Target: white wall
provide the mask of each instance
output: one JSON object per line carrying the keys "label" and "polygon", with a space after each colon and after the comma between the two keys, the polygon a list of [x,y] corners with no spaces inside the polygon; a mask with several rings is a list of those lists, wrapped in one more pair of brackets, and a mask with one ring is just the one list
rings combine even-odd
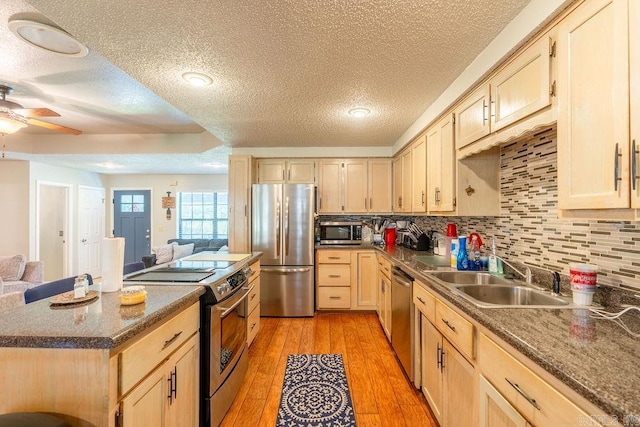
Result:
{"label": "white wall", "polygon": [[[224,192],[228,191],[228,182],[227,175],[110,175],[108,181],[109,185],[106,196],[112,200],[114,190],[151,190],[151,247],[165,244],[168,239],[176,238],[176,213],[174,209],[170,220],[166,220],[166,209],[162,209],[162,197],[167,196],[167,191],[171,191],[171,196],[175,197],[177,192],[192,191],[205,191]],[[107,203],[106,221],[109,237],[113,233],[113,202]]]}
{"label": "white wall", "polygon": [[8,255],[23,254],[29,258],[29,238],[30,234],[29,213],[29,195],[30,191],[29,182],[29,162],[24,161],[1,159],[0,164],[0,200],[3,205],[0,209],[0,255]]}

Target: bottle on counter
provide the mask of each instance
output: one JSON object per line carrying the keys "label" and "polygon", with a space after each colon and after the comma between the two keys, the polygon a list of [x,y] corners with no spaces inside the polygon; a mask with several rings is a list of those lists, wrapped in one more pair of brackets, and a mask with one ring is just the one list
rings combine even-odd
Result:
{"label": "bottle on counter", "polygon": [[451,239],[447,238],[448,242],[450,239],[450,248],[449,252],[450,262],[450,267],[452,268],[456,268],[457,266],[457,262],[458,248],[459,242],[458,238],[455,238]]}
{"label": "bottle on counter", "polygon": [[457,226],[453,223],[448,223],[446,233],[446,242],[445,249],[446,251],[445,256],[452,259],[451,267],[455,267],[455,258],[451,252],[454,238],[455,240],[458,237],[457,232]]}
{"label": "bottle on counter", "polygon": [[83,278],[79,276],[75,278],[74,287],[74,299],[84,298],[86,295],[85,287]]}
{"label": "bottle on counter", "polygon": [[456,260],[457,260],[456,266],[457,270],[463,270],[461,271],[469,270],[469,261],[468,254],[466,246],[466,237],[458,237],[458,245],[457,256]]}

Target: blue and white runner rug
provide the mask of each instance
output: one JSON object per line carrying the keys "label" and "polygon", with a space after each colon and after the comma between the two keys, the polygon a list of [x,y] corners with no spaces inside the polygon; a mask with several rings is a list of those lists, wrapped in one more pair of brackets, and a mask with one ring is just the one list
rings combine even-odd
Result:
{"label": "blue and white runner rug", "polygon": [[308,427],[343,426],[356,426],[355,419],[342,358],[341,354],[303,354],[299,355],[288,355],[283,387],[276,426],[287,427],[303,426]]}

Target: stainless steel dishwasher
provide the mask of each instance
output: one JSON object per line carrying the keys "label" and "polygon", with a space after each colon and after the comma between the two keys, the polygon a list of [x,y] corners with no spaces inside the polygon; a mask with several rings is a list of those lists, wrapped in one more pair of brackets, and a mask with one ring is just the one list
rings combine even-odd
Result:
{"label": "stainless steel dishwasher", "polygon": [[396,266],[392,273],[391,306],[392,306],[391,335],[391,343],[397,357],[400,361],[406,375],[412,382],[414,381],[413,372],[413,352],[414,320],[412,298],[412,288],[413,278]]}

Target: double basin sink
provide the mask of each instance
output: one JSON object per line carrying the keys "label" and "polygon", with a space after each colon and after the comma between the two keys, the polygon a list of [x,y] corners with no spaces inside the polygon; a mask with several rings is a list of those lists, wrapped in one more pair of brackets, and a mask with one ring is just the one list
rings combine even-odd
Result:
{"label": "double basin sink", "polygon": [[533,308],[548,307],[557,308],[567,308],[572,307],[568,299],[553,295],[549,292],[541,291],[515,281],[484,272],[441,271],[428,273],[428,275],[449,286],[454,292],[479,307],[494,308],[513,308],[524,307]]}

